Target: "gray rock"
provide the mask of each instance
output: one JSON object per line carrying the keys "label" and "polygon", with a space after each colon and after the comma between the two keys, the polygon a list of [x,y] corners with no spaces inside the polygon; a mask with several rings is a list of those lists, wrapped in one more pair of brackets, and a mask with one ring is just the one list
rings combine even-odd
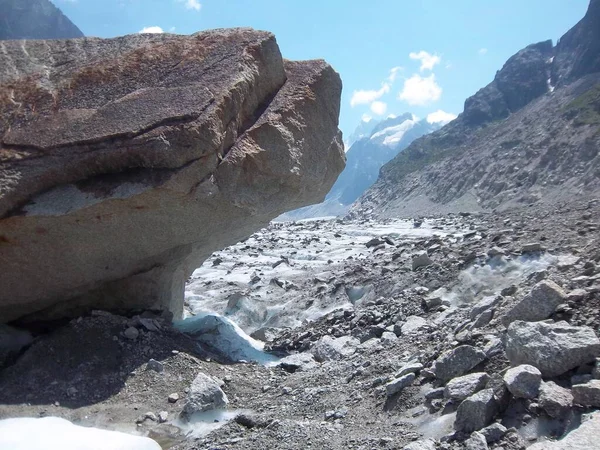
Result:
{"label": "gray rock", "polygon": [[587,383],[583,384],[579,384],[572,386],[572,392],[575,403],[585,406],[600,407],[600,380],[592,380]]}
{"label": "gray rock", "polygon": [[565,372],[578,366],[593,361],[600,353],[600,341],[591,328],[570,326],[565,322],[550,324],[542,322],[532,322],[514,321],[508,328],[506,340],[506,355],[512,365],[529,364],[539,369],[543,376],[551,377],[560,375]]}
{"label": "gray rock", "polygon": [[463,374],[485,360],[486,357],[484,352],[475,347],[467,345],[463,345],[447,351],[440,356],[434,363],[432,369],[438,379],[445,381],[455,378]]}
{"label": "gray rock", "polygon": [[573,385],[580,384],[584,384],[592,380],[593,376],[590,374],[576,374],[571,377],[571,384]]}
{"label": "gray rock", "polygon": [[538,242],[534,242],[536,243],[530,243],[523,245],[522,250],[521,248],[521,253],[525,254],[528,253],[532,253],[544,251],[542,245]]}
{"label": "gray rock", "polygon": [[488,342],[484,346],[483,350],[487,358],[491,358],[493,356],[500,354],[504,352],[504,346],[500,338],[494,336],[490,338]]}
{"label": "gray rock", "polygon": [[537,368],[527,364],[523,364],[508,370],[504,376],[504,383],[512,395],[518,398],[525,398],[532,399],[538,396],[539,391],[542,378],[541,372]]}
{"label": "gray rock", "polygon": [[179,399],[179,394],[177,393],[171,393],[168,397],[168,402],[171,403],[176,403]]}
{"label": "gray rock", "polygon": [[483,434],[488,444],[494,443],[499,441],[503,438],[507,431],[506,427],[499,423],[494,423],[480,430],[481,434]]}
{"label": "gray rock", "polygon": [[442,305],[442,299],[440,296],[436,295],[432,295],[424,298],[421,303],[423,308],[427,311],[429,311],[437,307]]}
{"label": "gray rock", "polygon": [[505,326],[516,320],[529,321],[537,321],[546,319],[552,314],[558,305],[565,302],[567,295],[562,288],[552,281],[544,280],[534,286],[529,294],[528,294],[502,317],[502,321]]}
{"label": "gray rock", "polygon": [[493,309],[482,312],[473,322],[472,325],[472,329],[482,328],[490,323],[494,316],[495,311]]}
{"label": "gray rock", "polygon": [[[86,309],[166,309],[179,318],[183,314],[184,284],[190,273],[215,251],[245,238],[285,211],[321,201],[344,167],[345,156],[338,124],[342,82],[338,74],[322,60],[296,62],[283,59],[274,35],[246,28],[204,31],[190,36],[167,34],[136,34],[110,39],[2,41],[0,85],[15,86],[14,98],[0,103],[0,139],[3,155],[0,170],[0,233],[2,242],[2,269],[0,273],[0,322],[10,322],[26,315],[46,320],[75,315]],[[36,279],[24,291],[23,279]],[[35,97],[35,113],[29,106]]]}
{"label": "gray rock", "polygon": [[491,257],[502,256],[506,255],[506,251],[503,249],[499,247],[495,246],[488,250],[487,254]]}
{"label": "gray rock", "polygon": [[265,342],[270,342],[274,340],[278,335],[281,331],[280,329],[271,327],[262,327],[251,334],[252,338]]}
{"label": "gray rock", "polygon": [[428,402],[429,401],[437,399],[441,399],[444,398],[445,388],[442,387],[438,388],[432,389],[425,394],[425,398]]}
{"label": "gray rock", "polygon": [[158,415],[158,421],[159,423],[163,423],[167,422],[168,418],[168,412],[166,411],[160,411]]}
{"label": "gray rock", "polygon": [[395,333],[387,331],[382,334],[382,335],[380,339],[383,346],[389,346],[394,343],[398,341],[398,338]]}
{"label": "gray rock", "polygon": [[433,262],[429,256],[428,257],[427,251],[423,251],[416,253],[412,258],[412,270],[414,271],[421,267],[425,267],[430,265],[434,263]]}
{"label": "gray rock", "polygon": [[132,340],[136,340],[137,339],[139,335],[139,331],[137,328],[133,327],[128,327],[123,333],[124,336],[128,339]]}
{"label": "gray rock", "polygon": [[282,368],[288,372],[292,373],[298,371],[305,371],[310,370],[318,366],[313,355],[309,353],[305,353],[303,352],[290,355],[281,359],[277,365]]}
{"label": "gray rock", "polygon": [[423,368],[422,364],[418,362],[413,362],[404,366],[396,373],[396,377],[401,377],[407,374],[412,373],[416,373],[420,372]]}
{"label": "gray rock", "polygon": [[340,360],[346,357],[350,356],[356,352],[356,348],[360,345],[360,341],[358,339],[348,336],[343,336],[339,338],[334,338],[328,335],[325,335],[315,344],[311,350],[316,360],[320,362],[332,360]]}
{"label": "gray rock", "polygon": [[570,390],[562,387],[551,381],[541,383],[538,403],[541,409],[545,411],[551,418],[559,418],[564,416],[571,410],[573,403],[573,395]]}
{"label": "gray rock", "polygon": [[479,391],[485,388],[490,378],[488,374],[484,372],[474,373],[455,378],[448,382],[444,390],[444,397],[449,399],[461,401]]}
{"label": "gray rock", "polygon": [[597,358],[593,369],[592,372],[592,377],[596,379],[600,379],[600,359]]}
{"label": "gray rock", "polygon": [[488,296],[483,299],[476,304],[471,308],[470,315],[470,319],[473,320],[485,311],[491,309],[502,301],[502,297],[496,296]]}
{"label": "gray rock", "polygon": [[583,420],[581,425],[576,429],[572,431],[559,441],[553,442],[542,442],[536,443],[529,447],[528,450],[596,450],[600,448],[598,437],[600,434],[600,413],[596,412],[589,415],[588,420]]}
{"label": "gray rock", "polygon": [[424,440],[419,440],[408,444],[403,447],[403,450],[436,450],[436,442],[432,439],[422,439]]}
{"label": "gray rock", "polygon": [[152,370],[158,373],[162,373],[164,371],[164,367],[163,363],[160,362],[153,359],[150,359],[147,364],[146,366],[146,370]]}
{"label": "gray rock", "polygon": [[416,377],[414,373],[410,373],[395,379],[389,382],[386,386],[386,392],[389,397],[396,394],[405,388],[412,384]]}
{"label": "gray rock", "polygon": [[226,407],[229,402],[227,396],[221,389],[215,380],[203,373],[199,373],[192,383],[186,403],[181,414],[182,418],[188,420],[194,413],[207,411]]}
{"label": "gray rock", "polygon": [[485,437],[481,432],[476,431],[471,434],[470,438],[465,441],[465,450],[488,450],[487,442]]}
{"label": "gray rock", "polygon": [[415,333],[427,327],[428,323],[426,319],[418,316],[409,316],[401,326],[400,331],[403,336]]}
{"label": "gray rock", "polygon": [[498,406],[493,389],[485,389],[467,398],[459,405],[454,425],[455,430],[470,433],[481,429],[488,425],[494,418],[498,412]]}

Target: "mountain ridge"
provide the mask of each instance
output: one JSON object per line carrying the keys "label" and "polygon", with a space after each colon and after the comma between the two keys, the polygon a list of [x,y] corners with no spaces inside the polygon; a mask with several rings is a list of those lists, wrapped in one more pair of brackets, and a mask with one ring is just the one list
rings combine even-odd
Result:
{"label": "mountain ridge", "polygon": [[[457,119],[432,134],[420,138],[382,168],[378,181],[353,205],[351,212],[364,214],[403,215],[431,214],[461,211],[473,211],[522,206],[540,201],[549,202],[575,195],[585,195],[600,189],[597,172],[600,162],[598,156],[599,140],[598,127],[600,123],[594,112],[600,110],[600,103],[593,93],[597,90],[600,76],[600,0],[592,0],[585,17],[563,36],[554,47],[547,41],[529,45],[509,58],[490,83],[465,101],[465,110]],[[576,103],[582,103],[582,108],[573,108]]]}
{"label": "mountain ridge", "polygon": [[49,0],[29,0],[25,2],[21,0],[0,0],[0,40],[31,39],[66,39],[84,37],[82,31]]}

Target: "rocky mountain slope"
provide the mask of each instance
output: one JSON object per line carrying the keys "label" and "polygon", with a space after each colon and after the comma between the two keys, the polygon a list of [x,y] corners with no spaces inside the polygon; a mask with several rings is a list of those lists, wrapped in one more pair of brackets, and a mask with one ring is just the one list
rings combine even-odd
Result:
{"label": "rocky mountain slope", "polygon": [[212,252],[244,238],[282,212],[322,200],[344,166],[345,160],[338,123],[341,88],[340,76],[324,61],[284,62],[273,34],[247,29],[206,31],[191,36],[135,35],[106,40],[0,41],[0,234],[0,322],[7,322],[36,313],[47,319],[80,313],[91,307],[109,309],[169,309],[176,317],[182,314],[184,282],[192,271]]}
{"label": "rocky mountain slope", "polygon": [[597,192],[600,186],[600,0],[592,0],[584,18],[560,39],[555,47],[548,41],[530,45],[509,59],[490,84],[465,101],[464,111],[458,118],[438,131],[416,141],[397,157],[382,168],[379,180],[355,205],[353,211],[391,216],[510,208],[540,202],[553,202]]}
{"label": "rocky mountain slope", "polygon": [[21,39],[66,39],[83,37],[83,33],[49,0],[0,0],[0,40]]}
{"label": "rocky mountain slope", "polygon": [[346,167],[326,197],[325,202],[319,204],[306,207],[282,215],[278,220],[294,220],[312,217],[320,217],[340,215],[346,213],[350,205],[357,199],[377,180],[381,167],[392,159],[412,143],[415,139],[439,129],[441,125],[437,123],[430,123],[425,119],[419,120],[409,112],[400,116],[388,118],[379,122],[372,120],[360,124],[351,139],[356,139],[346,153],[347,161]]}

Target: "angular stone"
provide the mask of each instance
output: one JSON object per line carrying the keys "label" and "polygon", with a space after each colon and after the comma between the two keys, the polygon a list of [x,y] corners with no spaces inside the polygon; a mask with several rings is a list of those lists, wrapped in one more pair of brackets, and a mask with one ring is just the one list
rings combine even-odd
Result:
{"label": "angular stone", "polygon": [[316,361],[320,362],[332,360],[340,360],[346,357],[350,356],[356,352],[356,349],[360,343],[358,339],[348,336],[343,336],[339,338],[334,338],[328,335],[325,335],[313,346],[312,351]]}
{"label": "angular stone", "polygon": [[410,316],[406,318],[406,320],[401,326],[400,331],[401,335],[405,336],[419,331],[426,327],[428,323],[426,319],[418,316]]}
{"label": "angular stone", "polygon": [[432,369],[438,379],[445,381],[458,377],[484,361],[486,357],[484,352],[475,347],[467,345],[463,345],[447,351],[440,356],[434,363]]}
{"label": "angular stone", "polygon": [[470,320],[474,320],[482,313],[487,310],[489,310],[495,306],[502,301],[502,297],[496,296],[488,296],[481,300],[476,305],[471,308],[470,315]]}
{"label": "angular stone", "polygon": [[465,450],[488,450],[488,445],[485,436],[481,433],[476,431],[471,434],[470,438],[465,441]]}
{"label": "angular stone", "polygon": [[401,368],[397,374],[396,372],[396,377],[398,378],[410,373],[416,373],[422,370],[423,369],[423,365],[421,363],[417,362],[413,362],[406,365]]}
{"label": "angular stone", "polygon": [[474,373],[455,378],[448,382],[444,390],[444,397],[449,399],[461,401],[479,391],[485,388],[490,378],[488,374],[484,372]]}
{"label": "angular stone", "polygon": [[573,395],[570,390],[562,387],[551,381],[541,383],[539,395],[539,405],[551,418],[559,418],[564,416],[571,410],[573,403]]}
{"label": "angular stone", "polygon": [[[138,34],[112,39],[99,39],[3,41],[0,56],[0,91],[12,93],[0,103],[0,237],[2,264],[0,275],[0,323],[27,316],[34,320],[78,315],[87,310],[169,309],[176,317],[182,316],[184,285],[189,275],[214,251],[243,239],[283,212],[322,200],[343,168],[345,158],[338,123],[342,80],[323,60],[296,62],[283,60],[273,34],[247,29],[210,30],[193,35]],[[35,280],[27,289],[22,289],[22,280]]]}
{"label": "angular stone", "polygon": [[596,412],[583,418],[580,426],[576,429],[572,431],[559,441],[553,442],[547,441],[534,444],[527,449],[530,450],[594,450],[600,448],[598,444],[598,436],[600,436],[600,413]]}
{"label": "angular stone", "polygon": [[592,329],[588,327],[579,327],[571,326],[564,322],[553,324],[541,322],[530,323],[532,322],[515,321],[508,326],[506,341],[506,355],[512,365],[529,364],[539,369],[543,376],[552,377],[560,375],[569,370],[592,361],[600,354],[600,341]]}
{"label": "angular stone", "polygon": [[494,423],[480,430],[481,434],[483,434],[488,444],[495,443],[503,438],[507,431],[506,427],[499,423]]}
{"label": "angular stone", "polygon": [[386,386],[386,392],[389,397],[396,394],[405,388],[412,384],[416,377],[414,373],[410,373],[398,378],[397,378],[389,382]]}
{"label": "angular stone", "polygon": [[532,399],[538,396],[539,391],[542,378],[541,372],[535,367],[525,364],[509,369],[504,376],[504,383],[512,395],[518,398],[525,398]]}
{"label": "angular stone", "polygon": [[430,265],[434,263],[433,262],[429,256],[428,257],[427,251],[423,251],[416,253],[412,258],[412,270],[414,271],[421,267],[425,267]]}
{"label": "angular stone", "polygon": [[520,252],[524,254],[529,253],[539,252],[543,251],[543,249],[542,245],[538,242],[533,242],[535,243],[530,243],[524,244]]}
{"label": "angular stone", "polygon": [[278,365],[286,371],[292,373],[299,371],[305,371],[310,370],[318,366],[313,355],[309,353],[296,353],[283,358],[280,360]]}
{"label": "angular stone", "polygon": [[512,322],[516,320],[531,321],[536,321],[543,320],[551,316],[558,305],[565,302],[567,295],[563,289],[555,283],[548,280],[544,280],[534,286],[529,294],[528,294],[510,310],[506,313],[502,319],[503,324],[507,326]]}
{"label": "angular stone", "polygon": [[398,341],[398,338],[395,333],[387,331],[382,334],[381,338],[381,343],[385,346],[389,346],[394,343]]}
{"label": "angular stone", "polygon": [[229,402],[227,396],[221,389],[219,385],[215,380],[203,373],[199,373],[192,383],[186,403],[181,414],[182,418],[188,420],[194,413],[203,412],[216,409],[225,408]]}
{"label": "angular stone", "polygon": [[574,402],[583,406],[600,407],[600,380],[592,380],[587,383],[574,385],[572,387],[572,391]]}
{"label": "angular stone", "polygon": [[490,423],[498,412],[498,406],[493,389],[485,389],[467,398],[459,405],[454,425],[455,430],[469,433],[475,431],[482,429]]}
{"label": "angular stone", "polygon": [[419,440],[408,444],[403,447],[403,450],[435,450],[437,449],[436,442],[432,439],[422,439],[424,440]]}

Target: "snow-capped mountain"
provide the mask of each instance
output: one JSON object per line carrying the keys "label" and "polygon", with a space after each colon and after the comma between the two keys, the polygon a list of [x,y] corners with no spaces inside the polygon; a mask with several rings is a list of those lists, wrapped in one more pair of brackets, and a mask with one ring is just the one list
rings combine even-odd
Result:
{"label": "snow-capped mountain", "polygon": [[323,203],[295,210],[280,216],[279,220],[296,220],[304,218],[331,216],[344,214],[350,205],[367,189],[377,180],[380,168],[408,146],[415,139],[439,129],[444,124],[440,123],[431,123],[426,119],[420,120],[410,112],[397,116],[392,115],[381,121],[363,119],[348,141],[356,139],[346,153],[347,159],[346,167],[334,185]]}

